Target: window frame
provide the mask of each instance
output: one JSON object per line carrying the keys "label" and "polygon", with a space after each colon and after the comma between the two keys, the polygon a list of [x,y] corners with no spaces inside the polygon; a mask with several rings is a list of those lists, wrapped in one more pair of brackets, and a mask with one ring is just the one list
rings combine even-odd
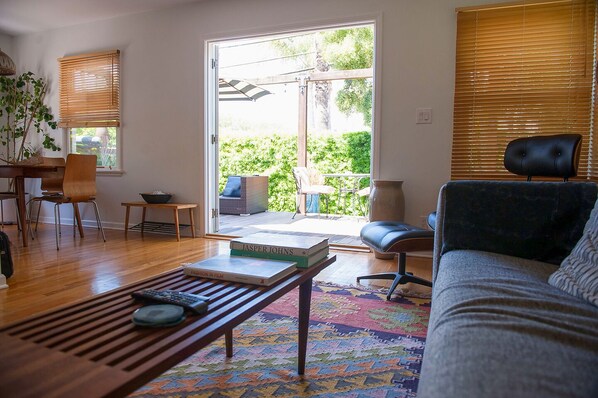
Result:
{"label": "window frame", "polygon": [[122,135],[121,112],[121,90],[120,49],[102,52],[82,54],[59,58],[60,90],[59,98],[60,104],[60,120],[58,124],[63,130],[69,153],[77,153],[76,147],[73,143],[76,134],[74,129],[81,128],[115,128],[116,138],[114,145],[115,164],[111,166],[98,165],[97,172],[105,174],[122,174]]}

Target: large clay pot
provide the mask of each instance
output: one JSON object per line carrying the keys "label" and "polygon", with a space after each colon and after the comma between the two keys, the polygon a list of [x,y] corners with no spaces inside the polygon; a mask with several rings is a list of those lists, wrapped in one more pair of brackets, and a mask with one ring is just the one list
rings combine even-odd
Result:
{"label": "large clay pot", "polygon": [[[402,189],[402,185],[403,181],[393,180],[373,180],[373,186],[370,194],[369,209],[369,221],[403,221],[405,209],[404,196]],[[379,259],[393,259],[395,255],[387,253],[382,253],[374,251],[375,257]]]}

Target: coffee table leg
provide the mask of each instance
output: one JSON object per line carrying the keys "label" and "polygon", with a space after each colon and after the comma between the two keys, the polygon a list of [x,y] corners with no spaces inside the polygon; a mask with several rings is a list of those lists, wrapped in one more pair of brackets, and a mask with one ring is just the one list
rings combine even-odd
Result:
{"label": "coffee table leg", "polygon": [[308,332],[310,313],[312,286],[312,280],[311,278],[301,284],[299,288],[299,314],[298,337],[298,374],[302,376],[305,372],[305,365],[307,346]]}
{"label": "coffee table leg", "polygon": [[225,333],[225,338],[226,356],[230,359],[233,355],[233,330],[231,329],[232,330],[227,330]]}

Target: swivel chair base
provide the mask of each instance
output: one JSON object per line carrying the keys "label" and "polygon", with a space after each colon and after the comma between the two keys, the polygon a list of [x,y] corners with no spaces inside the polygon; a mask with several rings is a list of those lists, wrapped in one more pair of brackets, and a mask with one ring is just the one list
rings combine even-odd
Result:
{"label": "swivel chair base", "polygon": [[406,272],[405,266],[406,258],[406,253],[399,253],[399,271],[392,273],[382,273],[357,277],[357,282],[363,279],[371,279],[394,280],[387,294],[387,300],[390,300],[393,292],[399,284],[414,283],[432,287],[432,282],[416,276],[409,272]]}

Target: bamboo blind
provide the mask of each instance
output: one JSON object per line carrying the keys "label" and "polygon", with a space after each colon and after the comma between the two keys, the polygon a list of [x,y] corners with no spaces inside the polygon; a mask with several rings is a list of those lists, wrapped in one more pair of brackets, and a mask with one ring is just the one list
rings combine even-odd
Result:
{"label": "bamboo blind", "polygon": [[119,93],[120,89],[120,50],[65,57],[59,59],[60,73],[60,119],[59,126],[67,128],[76,127],[118,127],[120,123]]}
{"label": "bamboo blind", "polygon": [[577,133],[583,136],[579,170],[579,178],[598,177],[598,140],[593,137],[593,112],[595,13],[595,0],[574,0],[525,3],[510,3],[504,7],[490,7],[457,10],[457,39],[453,142],[451,179],[514,179],[506,170],[503,163],[504,151],[509,141],[521,137],[567,133]]}

